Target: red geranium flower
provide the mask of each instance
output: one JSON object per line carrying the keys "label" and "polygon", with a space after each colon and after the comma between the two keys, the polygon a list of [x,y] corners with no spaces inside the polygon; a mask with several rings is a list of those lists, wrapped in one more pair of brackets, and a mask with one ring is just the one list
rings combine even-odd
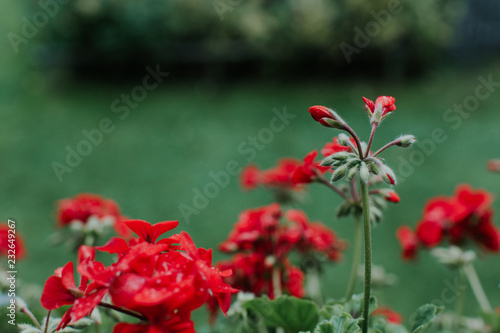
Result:
{"label": "red geranium flower", "polygon": [[365,102],[365,108],[370,116],[377,112],[381,112],[381,118],[396,109],[395,102],[395,98],[390,96],[380,96],[376,99],[375,103],[367,98],[363,97],[363,101]]}
{"label": "red geranium flower", "polygon": [[306,155],[302,163],[295,170],[293,174],[292,182],[295,184],[311,183],[316,179],[318,174],[322,174],[328,171],[330,168],[326,166],[319,166],[320,162],[315,162],[316,157],[318,152],[315,150]]}
{"label": "red geranium flower", "polygon": [[106,199],[97,195],[84,193],[68,199],[64,199],[59,202],[57,216],[60,226],[66,226],[73,223],[80,223],[83,225],[87,225],[91,219],[95,219],[100,223],[104,223],[109,222],[120,236],[125,237],[129,237],[131,234],[129,229],[122,224],[123,217],[117,204],[112,200]]}

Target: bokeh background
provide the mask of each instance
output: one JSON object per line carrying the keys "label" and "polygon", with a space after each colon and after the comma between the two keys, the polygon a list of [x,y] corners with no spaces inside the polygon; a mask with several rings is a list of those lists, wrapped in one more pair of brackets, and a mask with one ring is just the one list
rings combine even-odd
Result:
{"label": "bokeh background", "polygon": [[[180,214],[180,204],[193,205],[194,191],[213,181],[208,173],[224,170],[228,161],[235,160],[243,167],[251,157],[238,151],[239,146],[268,126],[276,108],[297,116],[250,160],[263,168],[272,167],[280,157],[300,157],[330,141],[335,132],[321,127],[310,118],[307,107],[318,104],[334,107],[365,140],[370,131],[361,96],[395,95],[397,110],[379,129],[373,144],[378,147],[402,133],[413,133],[420,141],[413,150],[427,151],[423,143],[440,127],[448,138],[436,145],[397,188],[402,202],[387,209],[383,223],[374,229],[374,263],[399,276],[399,284],[383,293],[382,300],[408,318],[419,305],[442,297],[443,290],[454,280],[454,273],[444,269],[425,252],[418,263],[402,263],[395,231],[402,224],[415,225],[428,198],[441,194],[451,195],[458,183],[470,183],[499,195],[500,176],[486,172],[486,160],[500,156],[499,139],[500,88],[495,86],[490,96],[461,118],[460,126],[444,117],[448,109],[474,95],[482,76],[500,82],[500,5],[498,1],[401,1],[398,12],[378,19],[372,12],[387,11],[392,1],[303,0],[257,1],[134,0],[17,1],[9,0],[0,2],[0,64],[0,140],[2,187],[0,193],[1,219],[14,218],[27,244],[28,255],[18,266],[18,277],[26,283],[42,285],[55,268],[74,258],[64,247],[52,247],[47,238],[56,229],[55,210],[56,201],[85,191],[116,199],[125,215],[153,222],[180,219],[180,230],[189,231],[198,246],[214,248],[225,238],[242,210],[271,203],[272,196],[262,190],[244,193],[236,176],[202,209],[187,220]],[[306,202],[301,206],[311,219],[323,221],[345,239],[352,240],[353,226],[350,219],[337,220],[333,214],[340,200],[321,186],[311,186]],[[68,146],[74,149],[85,138],[81,131],[96,129],[103,118],[111,119],[115,129],[60,181],[53,170],[53,162],[65,162]],[[158,66],[170,75],[121,120],[111,104],[141,83],[148,67]],[[342,263],[326,267],[323,289],[327,297],[342,297],[347,283],[352,252],[347,250]],[[487,254],[476,265],[493,304],[500,305],[499,257]],[[402,158],[408,160],[412,151],[387,151],[386,160],[399,174]],[[346,60],[340,45],[366,43]],[[472,294],[466,304],[468,314],[473,315],[476,307]],[[205,326],[203,308],[196,317],[198,327]],[[226,258],[215,251],[215,260]],[[363,40],[359,32],[371,35]],[[500,210],[498,199],[493,208]]]}

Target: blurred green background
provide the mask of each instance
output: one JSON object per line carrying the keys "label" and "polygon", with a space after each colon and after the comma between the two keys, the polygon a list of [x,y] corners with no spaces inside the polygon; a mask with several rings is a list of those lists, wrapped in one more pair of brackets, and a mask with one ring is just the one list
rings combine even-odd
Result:
{"label": "blurred green background", "polygon": [[[441,298],[443,291],[455,275],[440,266],[425,252],[418,263],[402,263],[395,231],[402,224],[416,225],[426,200],[440,194],[451,195],[457,184],[466,183],[498,193],[500,177],[486,171],[486,160],[500,157],[498,108],[500,96],[498,87],[455,129],[443,118],[446,111],[475,93],[479,76],[500,82],[498,23],[490,17],[497,17],[499,7],[490,1],[473,9],[467,2],[430,1],[404,2],[401,14],[391,16],[391,20],[348,65],[339,48],[341,42],[353,44],[356,26],[361,27],[374,20],[370,10],[381,11],[389,5],[384,1],[244,1],[224,12],[222,21],[212,2],[190,1],[75,1],[59,6],[58,12],[15,52],[8,33],[22,34],[23,17],[31,18],[42,9],[37,2],[21,3],[10,0],[0,3],[1,48],[0,95],[0,171],[3,183],[0,199],[1,219],[14,218],[27,243],[28,257],[18,265],[19,277],[26,283],[42,284],[54,269],[75,258],[63,248],[50,246],[48,237],[55,229],[55,201],[84,192],[96,193],[117,201],[125,215],[153,222],[179,218],[179,230],[188,230],[199,247],[214,248],[224,240],[242,210],[271,203],[271,195],[261,190],[243,194],[237,176],[190,221],[184,220],[178,205],[192,205],[194,191],[213,181],[208,173],[224,170],[228,161],[235,160],[243,167],[250,155],[238,153],[238,147],[269,125],[275,108],[297,116],[251,160],[263,168],[272,167],[281,156],[301,158],[312,149],[319,149],[337,133],[315,124],[306,110],[317,103],[335,108],[366,141],[370,129],[360,96],[374,99],[381,94],[396,96],[397,111],[379,128],[373,145],[380,146],[402,133],[412,133],[422,142],[412,149],[425,150],[422,144],[436,128],[442,128],[447,137],[396,189],[402,202],[390,206],[381,225],[374,229],[374,262],[399,276],[399,285],[384,292],[383,301],[407,317],[421,304]],[[333,215],[340,200],[321,186],[311,186],[307,201],[301,206],[312,220],[322,220],[344,239],[352,240],[353,226],[350,219],[337,220]],[[110,118],[115,127],[71,173],[65,173],[60,183],[52,167],[54,161],[64,163],[68,145],[74,149],[85,138],[81,131],[96,129],[103,118]],[[112,109],[113,101],[142,83],[146,66],[157,66],[171,74],[122,120]],[[352,251],[348,249],[342,262],[328,267],[323,278],[325,296],[343,297],[349,273]],[[498,256],[487,255],[476,264],[493,306],[500,305]],[[390,150],[384,157],[398,174],[401,156],[407,160],[412,151]],[[470,293],[467,303],[467,314],[474,315],[475,301]],[[216,261],[226,257],[215,251]]]}

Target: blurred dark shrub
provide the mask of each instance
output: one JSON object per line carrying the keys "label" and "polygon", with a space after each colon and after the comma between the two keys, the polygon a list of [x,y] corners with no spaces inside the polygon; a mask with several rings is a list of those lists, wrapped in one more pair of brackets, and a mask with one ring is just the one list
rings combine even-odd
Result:
{"label": "blurred dark shrub", "polygon": [[[60,6],[59,10],[42,30],[38,39],[42,45],[44,65],[63,65],[80,72],[106,74],[127,71],[153,63],[173,63],[188,73],[203,70],[238,69],[241,76],[244,71],[255,74],[255,69],[273,74],[304,74],[339,74],[346,70],[380,75],[389,64],[401,75],[415,74],[439,60],[453,41],[456,22],[463,11],[462,1],[453,0],[404,0],[400,2],[393,0],[150,0],[74,0]],[[359,50],[351,54],[349,66],[345,56],[346,44]],[[28,16],[42,9],[37,2],[30,2]]]}

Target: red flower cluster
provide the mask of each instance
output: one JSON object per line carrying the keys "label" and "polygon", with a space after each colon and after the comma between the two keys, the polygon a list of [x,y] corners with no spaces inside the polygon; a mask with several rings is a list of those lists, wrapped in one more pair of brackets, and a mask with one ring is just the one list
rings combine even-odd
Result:
{"label": "red flower cluster", "polygon": [[25,250],[24,243],[22,239],[18,233],[14,234],[8,224],[0,224],[0,255],[7,257],[10,259],[22,259],[25,254]]}
{"label": "red flower cluster", "polygon": [[121,214],[119,207],[113,200],[107,199],[97,195],[84,193],[76,196],[74,198],[64,199],[59,202],[57,217],[60,226],[66,226],[75,223],[80,223],[87,226],[92,219],[100,223],[104,223],[108,222],[112,224],[117,234],[123,237],[130,237],[132,232],[122,223],[125,218]]}
{"label": "red flower cluster", "polygon": [[259,186],[288,190],[299,190],[302,188],[294,183],[293,184],[292,177],[295,170],[300,164],[300,161],[290,158],[282,158],[276,167],[262,171],[255,165],[248,165],[243,171],[241,175],[241,183],[244,188],[248,190],[251,190]]}
{"label": "red flower cluster", "polygon": [[292,250],[296,249],[303,253],[314,251],[324,254],[330,259],[336,261],[340,259],[341,252],[344,248],[344,242],[337,239],[336,234],[321,223],[310,223],[303,212],[296,210],[291,210],[286,213],[287,224],[280,223],[283,214],[278,204],[271,205],[243,212],[227,240],[220,245],[220,250],[229,253],[236,253],[231,260],[222,262],[217,265],[221,269],[232,269],[234,274],[226,280],[232,287],[251,292],[257,295],[267,294],[270,298],[274,298],[274,287],[272,281],[273,270],[279,269],[281,281],[281,288],[288,291],[292,295],[298,297],[304,296],[302,271],[290,263],[288,256]]}
{"label": "red flower cluster", "polygon": [[492,202],[491,194],[483,190],[473,190],[469,185],[461,185],[457,189],[453,197],[444,197],[440,196],[432,199],[425,206],[422,220],[417,224],[415,232],[406,226],[398,229],[397,236],[403,248],[403,258],[412,259],[416,256],[419,246],[430,248],[437,246],[446,238],[453,244],[461,245],[468,239],[475,241],[486,250],[494,252],[500,251],[500,231],[494,224],[492,218],[492,210],[490,206]]}
{"label": "red flower cluster", "polygon": [[[48,311],[66,305],[72,305],[64,315],[58,329],[63,328],[90,314],[98,305],[117,308],[141,318],[138,324],[120,323],[115,326],[113,332],[125,333],[142,332],[155,332],[186,333],[195,332],[193,324],[190,318],[191,312],[206,303],[216,300],[224,313],[229,309],[232,294],[238,291],[225,283],[222,278],[231,275],[231,271],[220,271],[212,266],[212,251],[196,247],[188,233],[183,233],[156,241],[161,235],[177,226],[178,221],[167,221],[152,225],[142,220],[131,220],[123,222],[140,237],[127,242],[120,238],[113,238],[105,245],[95,249],[117,255],[117,262],[107,267],[95,259],[94,248],[82,245],[79,250],[77,271],[81,274],[81,283],[76,288],[72,261],[59,269],[46,282],[41,299],[42,304]],[[102,300],[105,295],[110,295],[113,305],[103,304]]]}

